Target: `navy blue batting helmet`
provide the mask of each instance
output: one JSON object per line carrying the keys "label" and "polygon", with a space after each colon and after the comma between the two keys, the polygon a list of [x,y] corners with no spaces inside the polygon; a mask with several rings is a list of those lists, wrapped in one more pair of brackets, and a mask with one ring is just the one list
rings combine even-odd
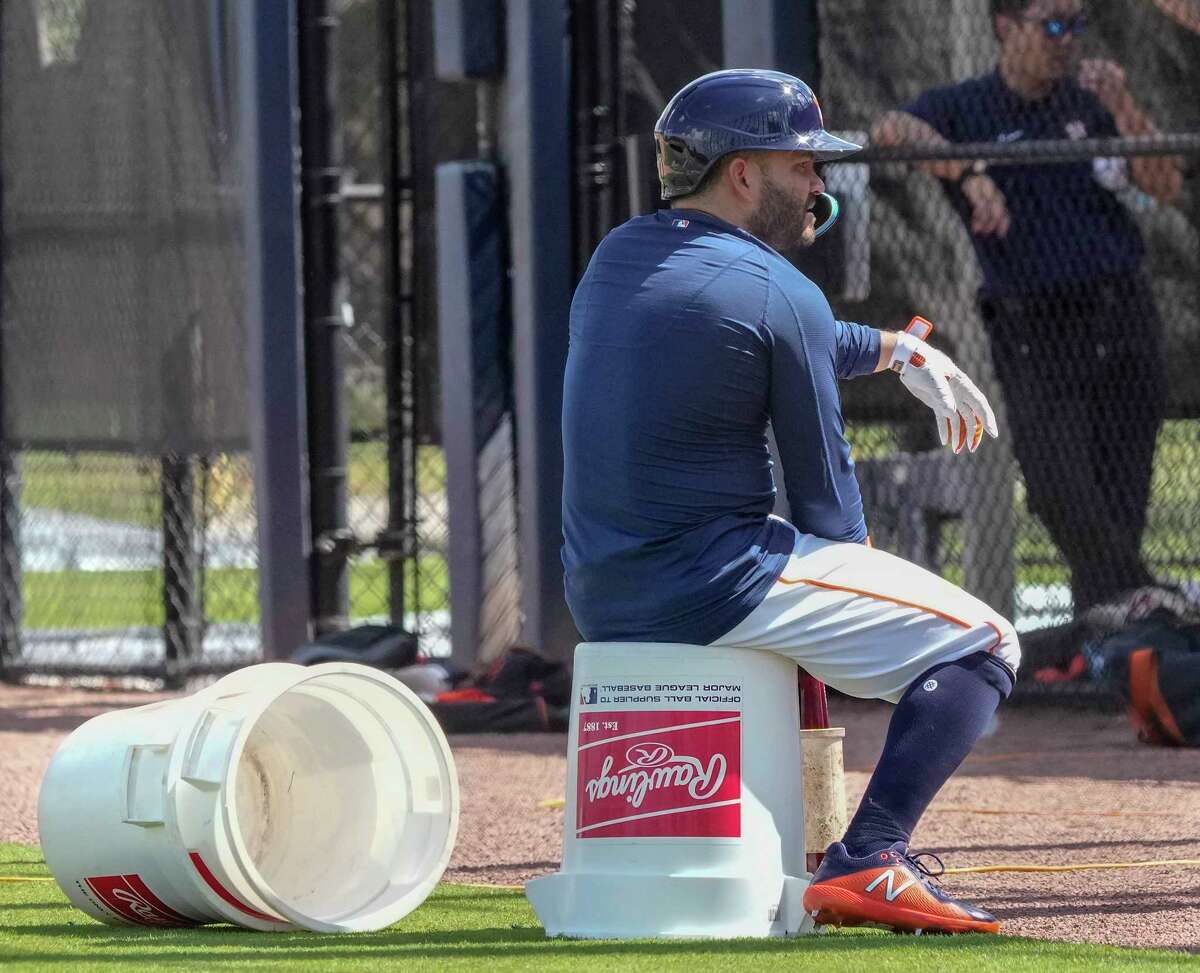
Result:
{"label": "navy blue batting helmet", "polygon": [[826,132],[818,100],[810,87],[798,78],[780,72],[758,69],[730,69],[707,74],[689,83],[671,99],[654,127],[659,176],[664,200],[685,196],[695,191],[712,165],[725,155],[742,150],[811,151],[817,161],[829,161],[861,150],[861,146]]}

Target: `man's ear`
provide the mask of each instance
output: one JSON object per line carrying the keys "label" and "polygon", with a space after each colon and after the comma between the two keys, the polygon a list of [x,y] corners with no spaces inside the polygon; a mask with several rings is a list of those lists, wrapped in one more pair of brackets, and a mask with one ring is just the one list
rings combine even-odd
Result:
{"label": "man's ear", "polygon": [[739,199],[746,200],[753,198],[757,191],[758,184],[761,180],[761,172],[753,162],[745,156],[736,156],[727,167],[725,176],[729,183],[730,188]]}
{"label": "man's ear", "polygon": [[1017,24],[1013,18],[1003,14],[999,14],[992,17],[993,29],[997,41],[1004,44],[1012,32],[1017,28]]}

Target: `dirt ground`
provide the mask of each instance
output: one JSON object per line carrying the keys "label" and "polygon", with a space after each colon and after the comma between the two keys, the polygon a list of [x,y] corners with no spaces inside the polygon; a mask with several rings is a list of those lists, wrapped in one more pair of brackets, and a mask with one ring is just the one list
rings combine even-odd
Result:
{"label": "dirt ground", "polygon": [[[1015,707],[1002,711],[995,732],[984,740],[935,801],[914,835],[914,848],[940,853],[948,868],[984,865],[1080,865],[1200,859],[1200,751],[1150,748],[1138,743],[1124,717]],[[946,888],[991,910],[1003,920],[1005,933],[1061,940],[1200,951],[1200,865],[1145,865],[1131,868],[1039,873],[1005,872],[946,877]],[[488,735],[451,738],[460,777],[463,801],[460,833],[447,880],[511,885],[555,869],[560,857],[562,811],[542,809],[538,802],[564,794],[564,735]],[[0,686],[0,841],[37,842],[36,797],[38,782],[56,746],[74,726],[108,709],[161,699],[144,693]],[[846,726],[847,799],[855,806],[881,747],[890,706],[834,698],[830,710],[834,724]]]}

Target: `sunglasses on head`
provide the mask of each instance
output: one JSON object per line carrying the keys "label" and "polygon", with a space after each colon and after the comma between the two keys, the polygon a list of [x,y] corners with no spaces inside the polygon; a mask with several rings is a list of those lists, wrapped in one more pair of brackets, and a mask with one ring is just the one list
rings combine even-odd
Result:
{"label": "sunglasses on head", "polygon": [[1040,23],[1045,37],[1053,40],[1060,39],[1068,34],[1079,36],[1085,33],[1088,25],[1087,16],[1081,13],[1069,18],[1056,17],[1052,18],[1023,18],[1030,22]]}

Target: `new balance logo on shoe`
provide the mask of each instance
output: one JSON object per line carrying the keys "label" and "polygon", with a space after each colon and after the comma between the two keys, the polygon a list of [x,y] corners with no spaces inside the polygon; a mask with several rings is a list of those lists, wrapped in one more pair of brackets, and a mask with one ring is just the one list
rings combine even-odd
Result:
{"label": "new balance logo on shoe", "polygon": [[884,892],[885,901],[892,902],[909,887],[915,884],[914,878],[909,878],[898,888],[894,888],[895,873],[893,869],[888,869],[873,880],[863,890],[868,894],[872,892],[883,883],[887,882]]}

